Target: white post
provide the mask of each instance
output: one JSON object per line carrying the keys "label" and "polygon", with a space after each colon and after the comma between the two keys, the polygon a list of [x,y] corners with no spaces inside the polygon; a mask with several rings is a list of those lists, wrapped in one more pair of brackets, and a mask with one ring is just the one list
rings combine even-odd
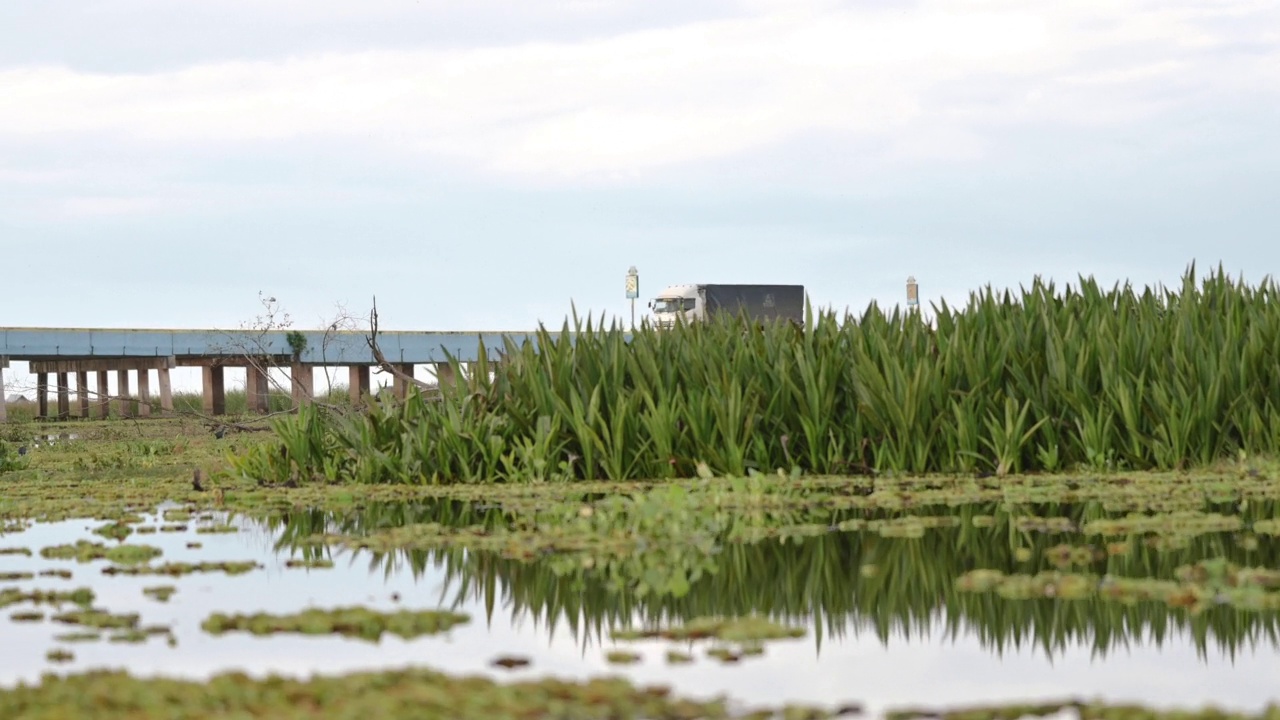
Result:
{"label": "white post", "polygon": [[631,311],[631,330],[634,331],[635,327],[635,300],[638,296],[639,292],[638,272],[636,266],[630,266],[626,278],[626,297],[630,299]]}

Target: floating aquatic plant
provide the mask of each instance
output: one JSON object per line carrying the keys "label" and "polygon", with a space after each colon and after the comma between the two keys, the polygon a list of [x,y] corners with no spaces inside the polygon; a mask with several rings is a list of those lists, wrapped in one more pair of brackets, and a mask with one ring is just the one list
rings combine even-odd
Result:
{"label": "floating aquatic plant", "polygon": [[605,660],[611,664],[621,664],[626,665],[638,663],[641,659],[640,655],[631,651],[619,650],[613,650],[606,653]]}
{"label": "floating aquatic plant", "polygon": [[521,668],[529,666],[531,662],[528,658],[513,656],[501,656],[495,659],[490,663],[494,666],[506,669],[512,669]]}
{"label": "floating aquatic plant", "polygon": [[162,551],[158,548],[146,545],[124,544],[108,548],[103,544],[81,540],[72,545],[63,545],[47,547],[41,550],[41,556],[47,559],[73,559],[82,563],[102,559],[121,564],[133,564],[144,563],[161,555]]}
{"label": "floating aquatic plant", "polygon": [[97,632],[91,632],[85,631],[83,632],[74,632],[55,635],[53,639],[60,642],[72,643],[91,642],[100,640],[102,636]]}
{"label": "floating aquatic plant", "polygon": [[227,615],[215,612],[200,625],[208,634],[219,635],[234,631],[247,632],[254,635],[268,635],[280,633],[293,633],[309,635],[337,634],[377,642],[385,632],[406,639],[447,631],[455,625],[470,621],[468,615],[439,610],[421,611],[404,610],[385,613],[361,607],[343,607],[331,610],[311,609],[294,614],[280,615],[265,613]]}
{"label": "floating aquatic plant", "polygon": [[143,594],[153,598],[160,602],[167,602],[177,591],[177,587],[170,585],[158,586],[143,588]]}
{"label": "floating aquatic plant", "polygon": [[155,565],[127,566],[108,566],[101,571],[106,575],[157,575],[180,576],[200,572],[222,572],[229,575],[237,575],[247,573],[264,566],[253,561],[231,561],[229,562],[206,562],[196,563],[174,562]]}
{"label": "floating aquatic plant", "polygon": [[36,604],[47,604],[51,605],[72,604],[87,608],[93,601],[96,595],[90,588],[81,588],[71,591],[24,591],[14,588],[0,590],[0,608],[24,602]]}
{"label": "floating aquatic plant", "polygon": [[66,612],[50,617],[52,621],[65,624],[107,629],[135,628],[139,621],[139,615],[135,613],[114,614],[98,609],[84,609],[76,611]]}
{"label": "floating aquatic plant", "polygon": [[126,539],[134,531],[132,526],[126,522],[118,521],[93,529],[94,533],[111,539],[122,540]]}
{"label": "floating aquatic plant", "polygon": [[240,530],[238,527],[231,525],[210,525],[208,526],[202,526],[196,529],[198,534],[223,534],[236,533]]}
{"label": "floating aquatic plant", "polygon": [[258,680],[240,672],[219,674],[205,681],[133,677],[124,672],[99,670],[65,675],[46,674],[38,684],[0,689],[0,717],[17,717],[36,711],[46,717],[92,717],[101,707],[111,707],[113,714],[135,720],[159,720],[182,716],[188,720],[220,720],[231,717],[285,717],[295,720],[318,720],[337,716],[405,720],[429,717],[446,717],[455,720],[515,720],[519,718],[568,717],[595,720],[622,718],[658,720],[743,720],[773,717],[824,720],[846,713],[852,706],[822,709],[788,706],[736,711],[722,698],[696,700],[677,696],[666,686],[638,686],[623,678],[612,677],[575,681],[552,678],[504,683],[480,677],[454,677],[430,670],[415,669],[314,677],[304,680],[272,675]]}
{"label": "floating aquatic plant", "polygon": [[289,568],[304,568],[321,569],[334,567],[333,561],[325,558],[314,558],[312,559],[290,559],[284,564]]}

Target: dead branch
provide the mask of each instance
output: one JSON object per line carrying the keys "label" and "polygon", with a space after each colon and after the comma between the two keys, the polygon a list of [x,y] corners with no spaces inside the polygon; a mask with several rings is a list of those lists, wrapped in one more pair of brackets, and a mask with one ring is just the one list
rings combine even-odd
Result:
{"label": "dead branch", "polygon": [[439,387],[424,382],[402,371],[387,360],[377,343],[378,325],[378,316],[376,304],[376,296],[374,296],[370,314],[370,334],[366,336],[366,341],[380,370],[388,373],[399,380],[410,383],[423,391],[424,396],[430,399],[439,399]]}

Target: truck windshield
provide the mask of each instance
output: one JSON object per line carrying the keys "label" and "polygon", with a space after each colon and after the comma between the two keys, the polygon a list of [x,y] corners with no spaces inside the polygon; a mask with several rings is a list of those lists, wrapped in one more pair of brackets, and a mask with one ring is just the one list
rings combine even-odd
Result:
{"label": "truck windshield", "polygon": [[672,313],[693,310],[695,303],[695,299],[691,298],[659,298],[654,300],[653,309],[655,313]]}

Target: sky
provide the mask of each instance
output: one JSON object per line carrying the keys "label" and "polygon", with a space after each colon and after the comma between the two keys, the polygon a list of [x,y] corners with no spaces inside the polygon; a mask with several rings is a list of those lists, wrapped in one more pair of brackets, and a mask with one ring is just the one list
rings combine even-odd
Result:
{"label": "sky", "polygon": [[1192,261],[1259,281],[1280,263],[1280,4],[1269,0],[1119,0],[1042,3],[984,0],[838,2],[826,0],[565,0],[554,2],[404,0],[175,3],[156,0],[6,0],[0,8],[0,326],[236,329],[260,314],[259,293],[276,298],[298,327],[324,327],[344,313],[364,318],[375,295],[384,330],[529,330],[543,323],[558,329],[571,310],[626,319],[625,273],[636,265],[643,301],[670,283],[803,283],[814,306],[853,311],[903,302],[907,276],[918,279],[922,302],[961,302],[981,287],[1018,288],[1038,276],[1065,284],[1090,275],[1105,283],[1174,284]]}

